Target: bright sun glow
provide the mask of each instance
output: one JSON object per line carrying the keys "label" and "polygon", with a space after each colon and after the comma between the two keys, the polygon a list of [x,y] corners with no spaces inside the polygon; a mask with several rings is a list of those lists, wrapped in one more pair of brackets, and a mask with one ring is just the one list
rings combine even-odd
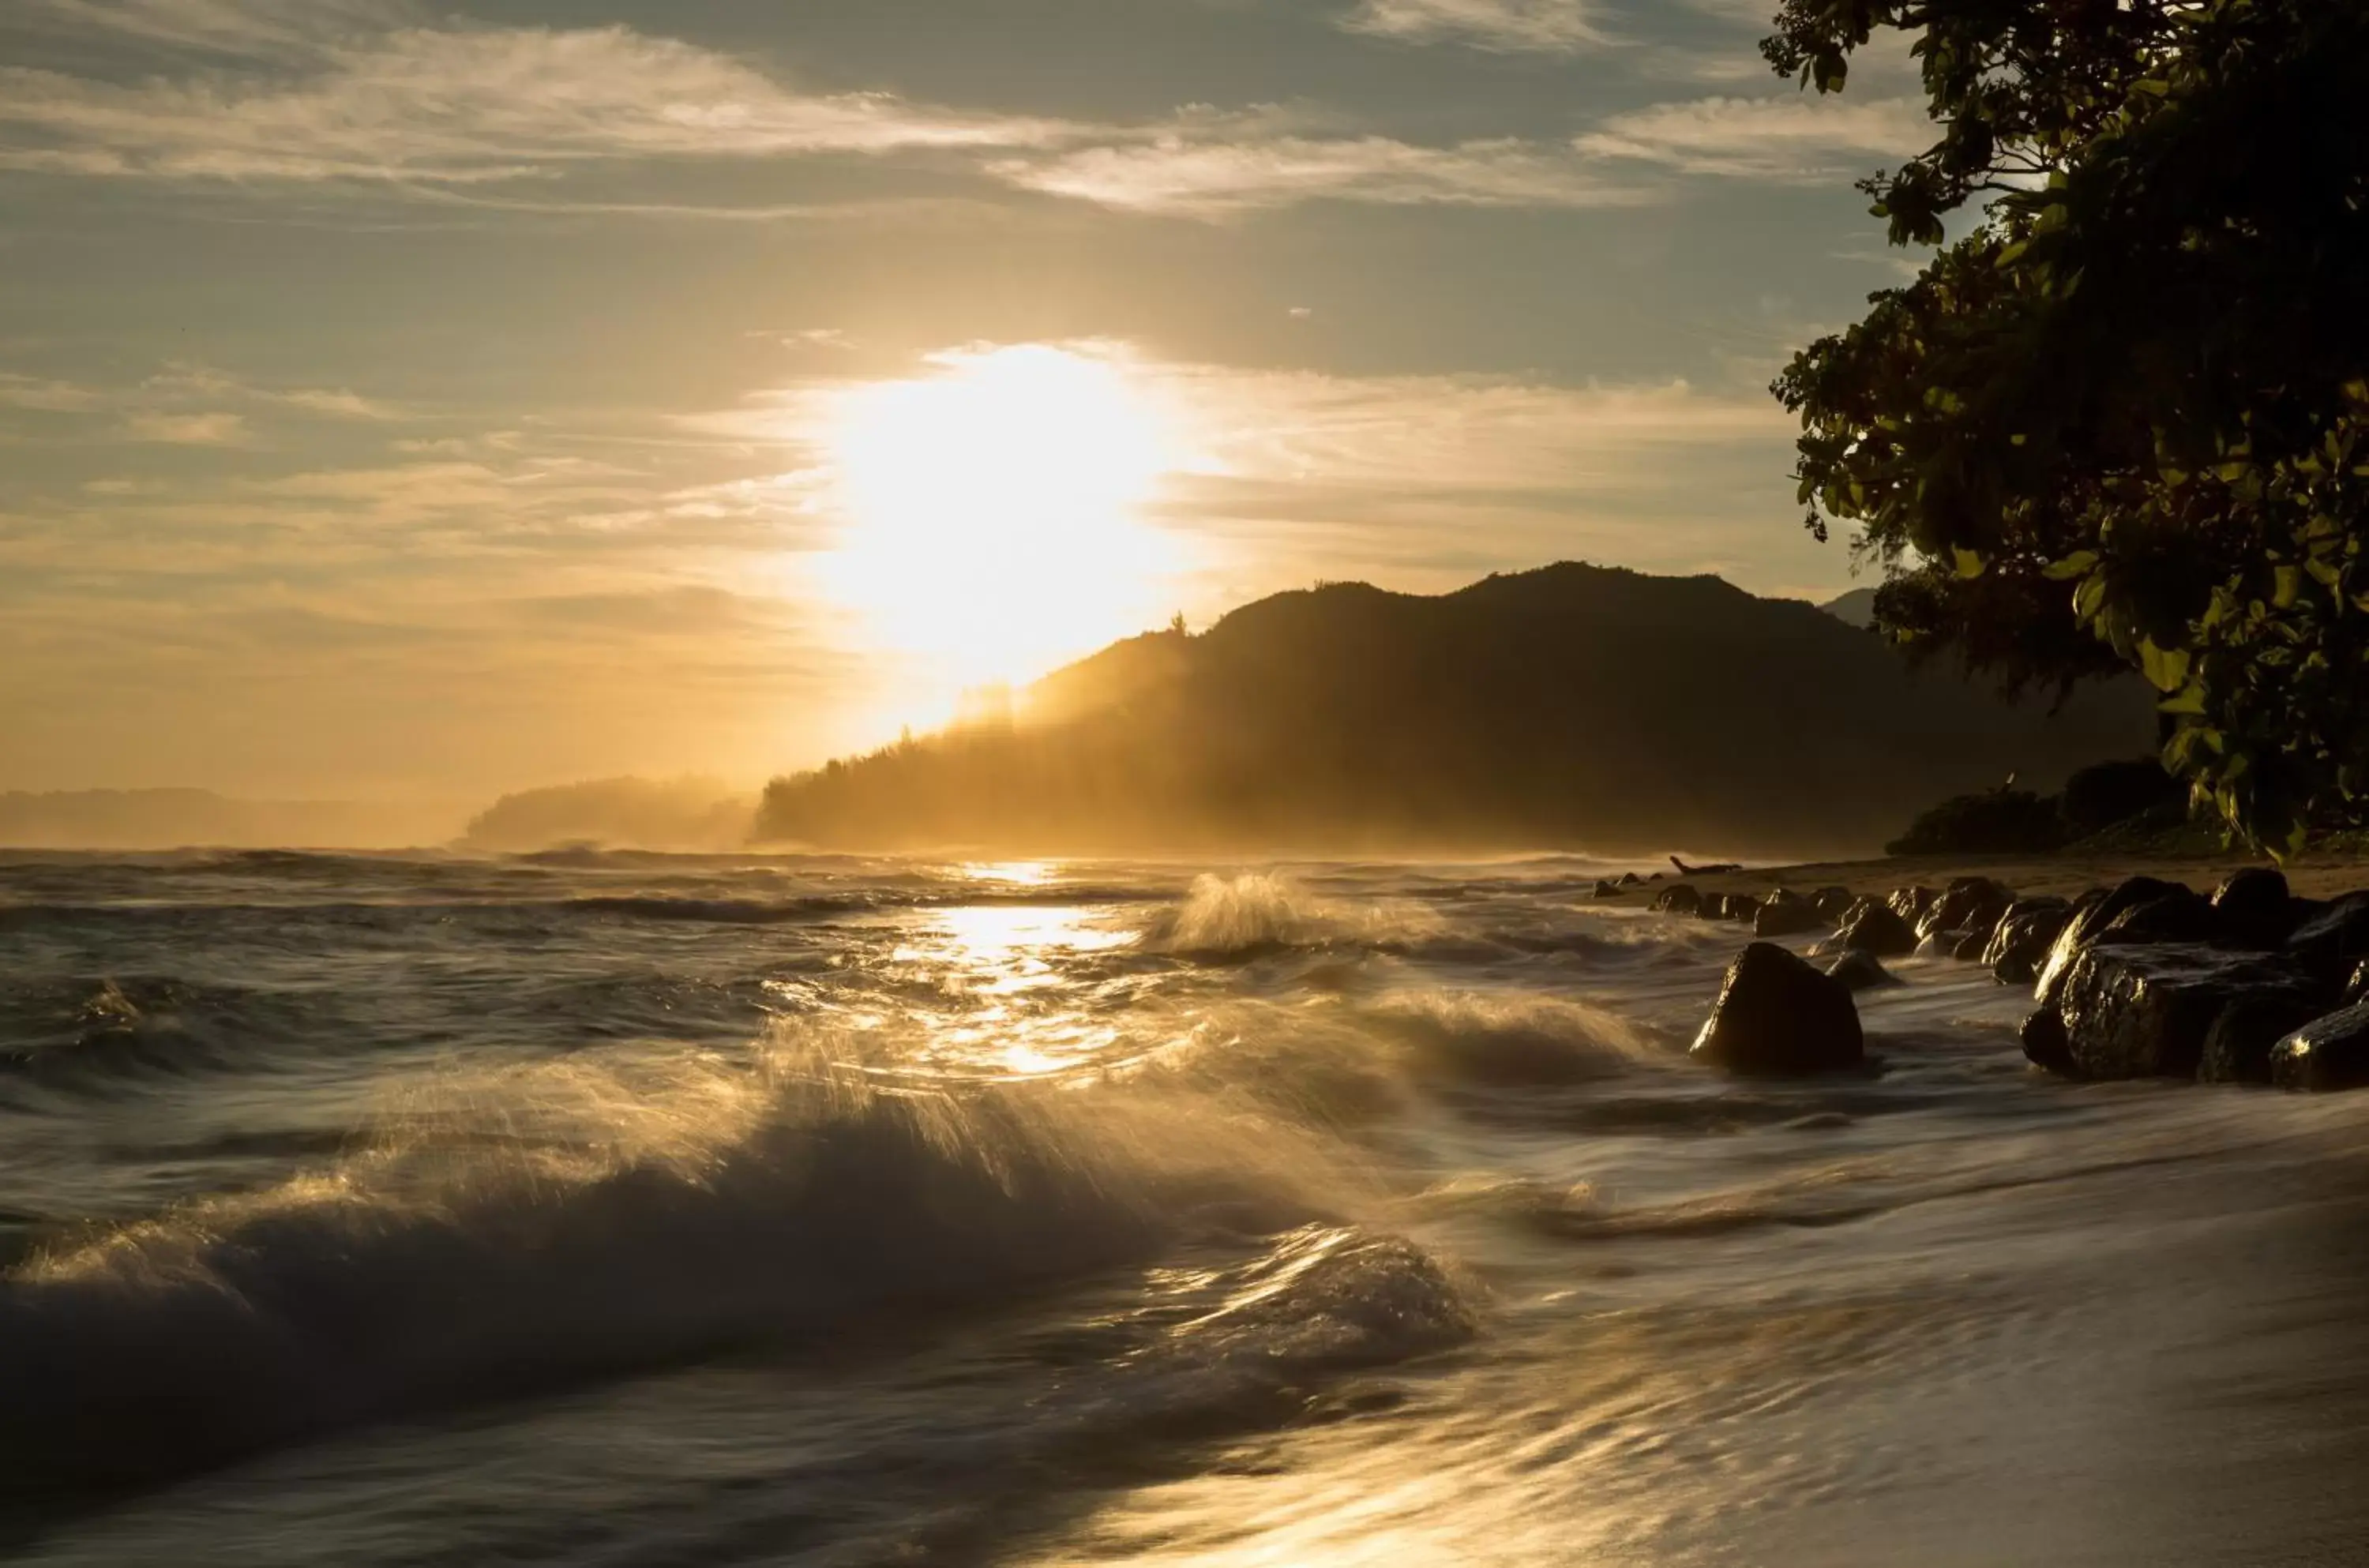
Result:
{"label": "bright sun glow", "polygon": [[1023,346],[938,355],[928,376],[864,385],[835,395],[825,422],[835,501],[847,529],[841,549],[823,564],[833,596],[869,616],[886,646],[941,659],[964,684],[1031,679],[1063,659],[1156,623],[1158,582],[1173,566],[1168,543],[1143,523],[1139,512],[1178,462],[1169,424],[1117,356],[1047,346]]}

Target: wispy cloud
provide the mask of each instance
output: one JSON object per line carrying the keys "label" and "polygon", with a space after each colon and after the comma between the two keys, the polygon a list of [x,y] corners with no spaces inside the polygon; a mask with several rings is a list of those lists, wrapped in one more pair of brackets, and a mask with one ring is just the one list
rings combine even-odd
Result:
{"label": "wispy cloud", "polygon": [[192,445],[244,445],[257,439],[252,419],[395,422],[413,418],[407,409],[344,388],[280,387],[253,382],[213,367],[191,361],[172,361],[135,383],[99,386],[0,371],[0,413],[23,412],[65,417],[79,422],[107,421],[132,441]]}
{"label": "wispy cloud", "polygon": [[1319,200],[1389,205],[1564,208],[1629,205],[1654,199],[1651,193],[1553,144],[1516,139],[1494,139],[1432,147],[1380,136],[1327,138],[1253,132],[1158,136],[1148,141],[1093,146],[1040,157],[1013,157],[990,162],[989,172],[1015,186],[1127,211],[1207,218]]}
{"label": "wispy cloud", "polygon": [[32,30],[99,35],[160,48],[250,57],[307,52],[352,36],[413,23],[421,17],[420,8],[407,0],[17,0],[16,24]]}
{"label": "wispy cloud", "polygon": [[122,428],[129,440],[144,442],[201,446],[233,446],[245,444],[252,439],[243,417],[234,412],[215,411],[191,414],[148,413],[131,415]]}
{"label": "wispy cloud", "polygon": [[321,48],[322,68],[295,79],[202,74],[124,85],[25,67],[0,69],[0,166],[102,176],[259,181],[372,179],[463,184],[517,178],[590,159],[763,156],[1037,145],[1073,134],[1056,121],[938,109],[879,94],[802,94],[729,57],[689,44],[613,27],[587,30],[406,29]]}
{"label": "wispy cloud", "polygon": [[0,407],[51,413],[87,413],[105,406],[106,395],[97,389],[52,379],[0,372]]}
{"label": "wispy cloud", "polygon": [[1447,40],[1491,51],[1566,52],[1607,40],[1596,21],[1594,0],[1362,0],[1356,8],[1342,18],[1341,25],[1351,31],[1425,42]]}
{"label": "wispy cloud", "polygon": [[1819,181],[1858,164],[1908,155],[1929,146],[1938,134],[1922,104],[1906,97],[1862,100],[1803,96],[1771,98],[1712,97],[1661,105],[1612,118],[1575,142],[1576,150],[1595,159],[1661,166],[1688,175],[1786,181]]}

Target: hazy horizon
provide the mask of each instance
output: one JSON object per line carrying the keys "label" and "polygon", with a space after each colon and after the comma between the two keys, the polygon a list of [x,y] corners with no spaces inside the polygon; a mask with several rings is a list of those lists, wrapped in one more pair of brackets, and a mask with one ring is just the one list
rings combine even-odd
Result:
{"label": "hazy horizon", "polygon": [[1787,420],[1764,388],[1784,354],[1901,274],[1848,180],[1927,138],[1899,69],[1866,63],[1848,100],[1820,100],[1768,75],[1754,50],[1766,17],[1728,0],[1619,8],[1561,0],[1021,0],[774,6],[491,0],[451,11],[389,0],[29,0],[0,17],[7,108],[0,116],[0,790],[196,785],[255,798],[475,799],[572,779],[696,773],[754,782],[944,719],[963,686],[1032,677],[1117,636],[1327,578],[1419,591],[1571,555],[1819,600],[1848,588],[1845,552],[1794,527]]}

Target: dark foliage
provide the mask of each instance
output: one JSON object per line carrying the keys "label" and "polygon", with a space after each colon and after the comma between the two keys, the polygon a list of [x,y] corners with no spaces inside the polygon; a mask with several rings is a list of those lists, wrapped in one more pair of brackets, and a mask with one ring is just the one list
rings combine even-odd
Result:
{"label": "dark foliage", "polygon": [[1896,242],[1943,245],[1947,215],[1986,200],[1982,219],[1907,287],[1874,296],[1862,322],[1800,354],[1775,388],[1803,421],[1799,477],[1814,531],[1844,520],[1890,574],[1878,621],[1914,651],[1949,648],[2016,683],[2059,687],[2110,667],[2138,669],[2157,687],[2173,727],[2164,757],[2238,828],[2283,851],[2300,845],[2308,823],[2347,819],[2369,793],[2369,6],[2339,0],[1787,0],[1766,50],[1775,65],[1829,91],[1842,86],[1849,55],[1883,29],[1913,36],[1939,137],[1928,154],[1866,185]]}
{"label": "dark foliage", "polygon": [[1951,798],[1919,814],[1903,837],[1886,845],[1887,854],[2044,853],[2063,845],[2068,834],[2056,799],[2020,790],[1993,791]]}
{"label": "dark foliage", "polygon": [[2061,801],[2061,814],[2072,837],[2082,837],[2132,819],[2176,807],[2184,799],[2186,791],[2152,758],[2107,762],[2077,771],[2067,779]]}

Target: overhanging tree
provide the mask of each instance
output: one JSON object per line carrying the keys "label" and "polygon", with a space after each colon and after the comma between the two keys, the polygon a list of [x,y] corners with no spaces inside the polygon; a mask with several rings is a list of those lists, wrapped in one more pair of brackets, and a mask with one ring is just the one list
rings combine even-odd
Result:
{"label": "overhanging tree", "polygon": [[[2286,852],[2316,823],[2357,818],[2369,793],[2369,5],[2357,0],[1786,0],[1765,50],[1775,67],[1825,92],[1842,91],[1851,56],[1885,31],[1910,35],[1940,137],[1928,153],[1864,184],[1895,242],[1939,247],[1915,283],[1873,296],[1864,320],[1800,353],[1774,388],[1802,421],[1798,474],[1811,529],[1856,524],[1856,549],[1883,567],[1878,624],[1916,653],[1951,650],[2015,685],[2058,684],[2128,665],[2159,688],[2170,731],[2164,757],[2245,834]],[[1973,220],[1963,239],[1945,240],[1951,213]]]}

